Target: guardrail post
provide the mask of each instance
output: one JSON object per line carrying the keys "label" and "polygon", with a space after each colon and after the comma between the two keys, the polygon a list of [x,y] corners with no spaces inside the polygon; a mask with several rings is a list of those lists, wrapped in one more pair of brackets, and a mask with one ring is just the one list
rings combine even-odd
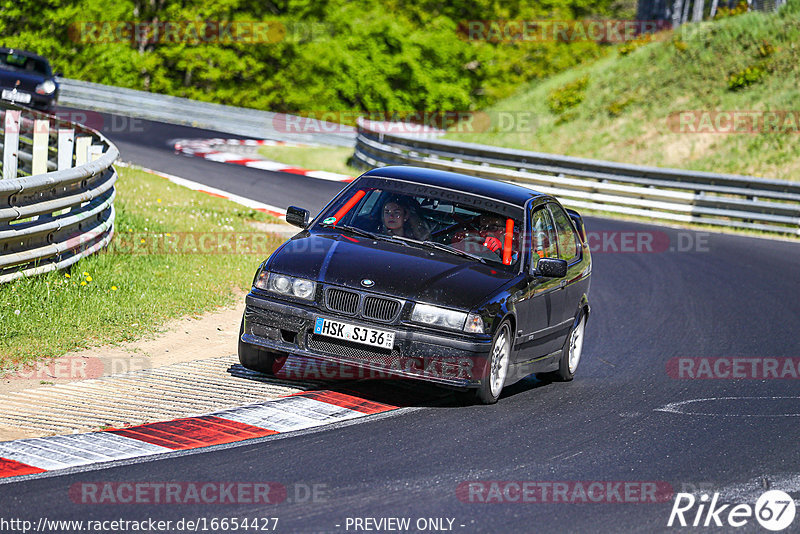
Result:
{"label": "guardrail post", "polygon": [[85,164],[90,161],[90,157],[89,152],[92,141],[90,137],[77,137],[75,144],[75,167],[80,166]]}
{"label": "guardrail post", "polygon": [[49,136],[49,120],[34,120],[34,126],[32,156],[32,169],[31,174],[34,175],[44,174],[48,171],[47,167]]}
{"label": "guardrail post", "polygon": [[59,129],[58,134],[58,170],[63,170],[72,168],[72,161],[74,146],[74,130],[70,129]]}
{"label": "guardrail post", "polygon": [[3,179],[12,179],[17,178],[17,174],[19,154],[20,110],[6,110],[5,114],[4,129]]}

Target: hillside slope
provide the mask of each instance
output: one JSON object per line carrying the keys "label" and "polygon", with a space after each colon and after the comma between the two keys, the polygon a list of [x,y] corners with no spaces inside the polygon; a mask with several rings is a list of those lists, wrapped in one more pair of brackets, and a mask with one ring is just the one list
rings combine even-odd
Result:
{"label": "hillside slope", "polygon": [[800,0],[792,0],[777,14],[749,13],[719,20],[687,25],[676,32],[662,32],[651,41],[620,46],[615,54],[589,65],[578,67],[529,86],[489,110],[491,118],[499,111],[533,116],[532,127],[497,128],[481,133],[449,133],[452,139],[546,152],[652,165],[800,180]]}

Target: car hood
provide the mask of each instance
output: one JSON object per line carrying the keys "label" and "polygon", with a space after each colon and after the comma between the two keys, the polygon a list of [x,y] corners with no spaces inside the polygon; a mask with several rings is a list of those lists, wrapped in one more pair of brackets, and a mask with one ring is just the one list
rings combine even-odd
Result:
{"label": "car hood", "polygon": [[[48,78],[40,74],[34,74],[6,69],[0,69],[0,87],[13,89],[16,86],[18,90],[34,93],[37,85],[41,83]],[[19,81],[19,86],[15,85],[17,81]]]}
{"label": "car hood", "polygon": [[445,252],[415,246],[336,234],[311,234],[304,232],[289,241],[271,257],[267,267],[273,271],[364,291],[362,280],[371,280],[375,283],[367,290],[378,293],[465,310],[472,309],[510,280],[515,274],[506,269],[497,268]]}

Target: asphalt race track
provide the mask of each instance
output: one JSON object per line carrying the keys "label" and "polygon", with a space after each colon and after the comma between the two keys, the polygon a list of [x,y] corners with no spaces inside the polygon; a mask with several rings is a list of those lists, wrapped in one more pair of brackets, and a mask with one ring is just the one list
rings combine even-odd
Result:
{"label": "asphalt race track", "polygon": [[[426,528],[462,532],[540,532],[765,531],[752,516],[744,528],[667,527],[676,492],[719,493],[719,503],[752,503],[767,489],[782,489],[800,504],[800,382],[782,367],[788,361],[797,370],[800,324],[800,247],[795,243],[666,228],[587,217],[594,253],[590,316],[581,367],[573,383],[544,383],[531,378],[507,389],[499,403],[493,406],[463,405],[446,395],[431,403],[429,387],[406,388],[407,408],[351,423],[130,464],[0,484],[0,504],[6,517],[88,520],[162,520],[279,517],[276,532],[355,532],[377,524],[353,519],[410,518],[413,533],[419,519],[444,518],[443,523],[419,523]],[[218,134],[146,122],[147,133],[109,134],[127,160],[277,206],[295,204],[318,210],[342,184],[174,155],[166,140],[181,137],[212,137]],[[69,495],[75,484],[149,482],[276,482],[286,487],[287,499],[277,504],[86,504]],[[572,493],[576,485],[649,482],[672,491],[658,502],[639,502],[631,495],[588,502]],[[547,502],[523,502],[513,483],[568,483],[572,497],[560,499],[551,494]],[[782,377],[732,379],[734,361],[748,371],[776,357]],[[642,235],[659,246],[624,251]],[[694,366],[702,357],[718,380]],[[470,481],[480,481],[475,492],[462,491]],[[784,532],[800,532],[799,518]],[[500,492],[488,492],[493,480]],[[685,517],[694,521],[696,506]]]}

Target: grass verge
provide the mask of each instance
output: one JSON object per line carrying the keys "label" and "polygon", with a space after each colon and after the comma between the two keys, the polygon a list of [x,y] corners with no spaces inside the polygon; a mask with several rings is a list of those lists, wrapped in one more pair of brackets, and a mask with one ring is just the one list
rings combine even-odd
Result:
{"label": "grass verge", "polygon": [[[792,0],[777,14],[753,12],[720,20],[685,25],[678,32],[662,32],[654,41],[635,47],[628,45],[618,47],[617,53],[591,64],[578,67],[531,85],[491,108],[489,112],[511,112],[506,118],[526,119],[492,125],[483,132],[447,134],[450,139],[544,152],[657,166],[800,180],[800,157],[797,120],[800,115],[800,0]],[[742,124],[732,124],[730,116],[718,112],[741,112]],[[768,123],[767,111],[783,112],[779,121]],[[747,128],[750,112],[760,122],[752,131]],[[689,112],[697,120],[681,123],[682,112]]]}
{"label": "grass verge", "polygon": [[364,172],[348,165],[348,160],[353,156],[353,148],[326,146],[298,147],[274,146],[264,146],[259,148],[259,154],[269,160],[311,170],[320,170],[348,175],[354,177]]}
{"label": "grass verge", "polygon": [[129,341],[157,332],[167,320],[188,315],[195,316],[230,303],[250,287],[253,275],[260,262],[283,241],[281,237],[254,231],[251,221],[275,222],[270,216],[225,200],[186,189],[143,171],[120,167],[117,186],[115,236],[107,251],[78,261],[71,269],[15,281],[0,286],[0,367],[26,363],[42,358],[58,356],[68,351],[102,344]]}

